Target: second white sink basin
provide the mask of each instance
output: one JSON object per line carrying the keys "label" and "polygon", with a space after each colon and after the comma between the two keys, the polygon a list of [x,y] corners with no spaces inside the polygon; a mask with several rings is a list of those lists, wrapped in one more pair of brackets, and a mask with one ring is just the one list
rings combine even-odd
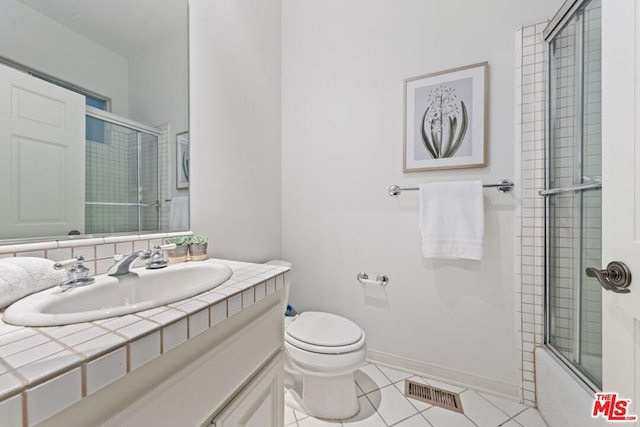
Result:
{"label": "second white sink basin", "polygon": [[14,303],[6,309],[2,319],[7,323],[24,326],[52,326],[91,321],[133,313],[172,303],[198,294],[219,286],[231,277],[232,273],[231,269],[225,265],[213,262],[188,262],[190,263],[175,264],[159,270],[149,270],[142,268],[133,269],[131,274],[114,277],[106,275],[95,276],[96,282],[88,286],[72,288],[65,290],[57,286],[28,296]]}

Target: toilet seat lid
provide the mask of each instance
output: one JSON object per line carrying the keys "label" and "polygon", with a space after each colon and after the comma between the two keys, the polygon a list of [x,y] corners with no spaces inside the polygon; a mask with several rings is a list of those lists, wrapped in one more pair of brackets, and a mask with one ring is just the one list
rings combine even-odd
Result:
{"label": "toilet seat lid", "polygon": [[298,341],[314,346],[327,347],[345,347],[359,342],[363,336],[362,330],[353,322],[343,317],[334,314],[321,312],[302,312],[290,325],[286,330],[286,335],[293,338]]}

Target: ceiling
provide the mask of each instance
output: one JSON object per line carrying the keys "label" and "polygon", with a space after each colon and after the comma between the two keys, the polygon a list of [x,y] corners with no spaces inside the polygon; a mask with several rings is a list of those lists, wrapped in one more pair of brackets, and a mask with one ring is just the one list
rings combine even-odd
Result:
{"label": "ceiling", "polygon": [[66,27],[127,58],[139,51],[178,31],[186,31],[187,25],[187,0],[46,0],[19,0],[24,4]]}

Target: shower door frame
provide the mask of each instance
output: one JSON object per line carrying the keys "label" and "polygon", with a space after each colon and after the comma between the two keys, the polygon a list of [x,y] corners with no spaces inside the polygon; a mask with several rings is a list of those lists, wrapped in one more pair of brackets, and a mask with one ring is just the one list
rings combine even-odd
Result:
{"label": "shower door frame", "polygon": [[575,342],[573,350],[578,363],[582,357],[579,349],[581,341],[582,298],[583,242],[584,191],[602,188],[602,184],[598,182],[590,182],[567,187],[550,189],[551,165],[551,144],[553,127],[551,113],[552,56],[551,43],[572,19],[576,16],[576,65],[577,77],[576,87],[581,89],[577,91],[576,106],[576,140],[579,141],[578,147],[578,169],[582,178],[583,174],[584,126],[583,104],[584,100],[584,17],[580,10],[592,0],[567,0],[552,19],[543,32],[546,49],[547,69],[545,121],[547,125],[545,131],[545,186],[548,190],[540,191],[540,195],[545,197],[545,237],[545,279],[544,286],[545,290],[544,305],[544,345],[560,361],[561,366],[576,378],[578,383],[590,393],[602,391],[600,387],[596,384],[586,375],[566,356],[550,342],[551,332],[551,309],[550,285],[551,269],[549,260],[551,255],[550,228],[551,207],[548,196],[569,191],[579,193],[578,205],[580,214],[579,223],[580,234],[579,238],[580,242],[578,250],[580,254],[576,278],[577,295],[573,300],[575,305],[572,311],[577,314],[574,323],[574,330]]}
{"label": "shower door frame", "polygon": [[[135,232],[144,232],[141,228],[142,220],[140,208],[155,206],[157,217],[156,221],[158,230],[150,231],[155,232],[160,230],[160,209],[161,205],[160,182],[160,176],[157,176],[157,192],[155,204],[145,204],[141,202],[141,189],[140,184],[141,178],[140,174],[141,168],[142,133],[150,134],[156,137],[156,142],[159,146],[159,140],[162,133],[155,129],[145,125],[94,107],[86,106],[85,116],[91,117],[122,127],[132,130],[136,132],[137,156],[137,184],[138,188],[137,199],[138,203],[99,203],[85,202],[85,204],[101,205],[137,206],[137,218],[138,230]],[[156,158],[157,170],[160,171],[160,163],[159,152],[157,152]]]}

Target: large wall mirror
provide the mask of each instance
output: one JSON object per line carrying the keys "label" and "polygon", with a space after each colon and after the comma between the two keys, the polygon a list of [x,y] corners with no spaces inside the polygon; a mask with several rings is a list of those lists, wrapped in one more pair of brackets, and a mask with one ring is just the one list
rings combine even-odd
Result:
{"label": "large wall mirror", "polygon": [[54,0],[0,0],[0,243],[47,238],[78,238],[109,234],[179,231],[188,229],[188,132],[188,59],[187,0]]}

